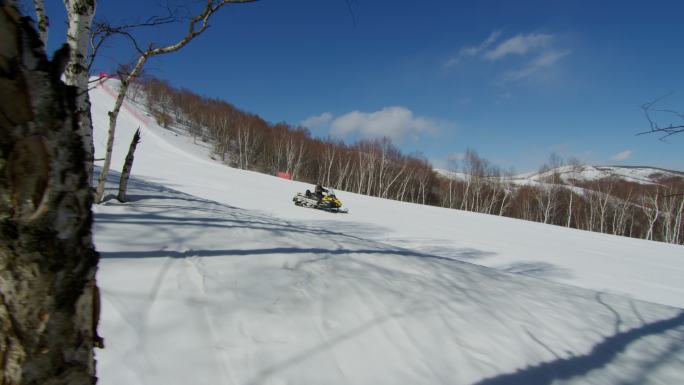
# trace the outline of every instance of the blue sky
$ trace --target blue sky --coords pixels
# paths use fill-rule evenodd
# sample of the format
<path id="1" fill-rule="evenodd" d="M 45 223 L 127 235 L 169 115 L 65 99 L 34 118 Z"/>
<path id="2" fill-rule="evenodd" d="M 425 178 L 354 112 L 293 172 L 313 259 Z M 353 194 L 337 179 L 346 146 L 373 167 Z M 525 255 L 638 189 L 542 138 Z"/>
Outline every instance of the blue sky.
<path id="1" fill-rule="evenodd" d="M 538 169 L 554 151 L 564 158 L 575 157 L 589 164 L 649 165 L 684 170 L 684 134 L 663 143 L 656 135 L 634 136 L 648 127 L 640 105 L 672 92 L 660 107 L 684 111 L 684 52 L 682 48 L 684 0 L 629 1 L 535 0 L 513 1 L 351 0 L 352 17 L 345 0 L 263 0 L 254 4 L 228 6 L 214 17 L 210 30 L 181 51 L 151 60 L 147 68 L 150 73 L 201 94 L 221 98 L 271 121 L 307 125 L 315 136 L 334 136 L 350 141 L 387 135 L 405 152 L 419 152 L 439 167 L 471 148 L 496 165 L 521 172 Z M 114 22 L 133 22 L 161 12 L 160 1 L 99 1 L 98 17 Z M 96 62 L 97 70 L 107 70 L 133 56 L 121 42 L 111 42 Z M 140 33 L 143 40 L 169 43 L 181 36 L 186 28 L 180 24 Z M 52 27 L 49 48 L 64 42 L 61 2 L 49 2 Z M 669 116 L 661 116 L 661 123 L 678 122 Z"/>

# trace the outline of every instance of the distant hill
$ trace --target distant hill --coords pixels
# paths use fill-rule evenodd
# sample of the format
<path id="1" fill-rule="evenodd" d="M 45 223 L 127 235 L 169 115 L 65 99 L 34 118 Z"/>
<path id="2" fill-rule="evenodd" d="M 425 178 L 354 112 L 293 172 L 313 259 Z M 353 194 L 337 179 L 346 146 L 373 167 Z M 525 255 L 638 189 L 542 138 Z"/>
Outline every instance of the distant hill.
<path id="1" fill-rule="evenodd" d="M 529 182 L 540 182 L 549 179 L 548 178 L 557 173 L 563 182 L 568 183 L 573 180 L 580 183 L 593 182 L 610 178 L 646 185 L 652 185 L 661 183 L 662 181 L 674 179 L 684 179 L 684 172 L 655 167 L 645 166 L 601 166 L 581 165 L 579 166 L 563 166 L 543 172 L 534 172 L 521 174 L 510 177 L 502 177 L 503 179 L 512 181 L 516 184 L 520 185 L 531 184 Z M 461 181 L 466 179 L 467 174 L 460 172 L 456 172 L 440 169 L 434 170 L 441 176 Z"/>
<path id="2" fill-rule="evenodd" d="M 514 179 L 544 180 L 555 173 L 558 173 L 562 181 L 567 182 L 573 179 L 578 182 L 591 182 L 610 178 L 642 184 L 658 184 L 666 179 L 680 178 L 684 179 L 684 173 L 677 171 L 654 167 L 644 166 L 595 166 L 583 165 L 581 166 L 564 166 L 541 173 L 534 173 L 518 176 Z"/>

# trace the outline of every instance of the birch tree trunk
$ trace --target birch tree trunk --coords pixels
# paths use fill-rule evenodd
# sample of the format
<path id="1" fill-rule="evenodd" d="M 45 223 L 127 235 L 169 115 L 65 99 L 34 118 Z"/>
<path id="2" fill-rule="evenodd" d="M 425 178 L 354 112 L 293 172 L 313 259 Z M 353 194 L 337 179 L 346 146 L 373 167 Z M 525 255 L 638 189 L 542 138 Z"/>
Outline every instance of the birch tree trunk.
<path id="1" fill-rule="evenodd" d="M 502 199 L 499 211 L 499 216 L 503 216 L 504 212 L 510 203 L 510 201 L 507 202 L 507 197 L 508 199 L 511 194 L 511 190 L 510 186 L 504 186 L 504 190 L 503 191 L 504 195 Z"/>
<path id="2" fill-rule="evenodd" d="M 680 197 L 680 203 L 677 211 L 676 211 L 674 228 L 675 230 L 674 236 L 670 243 L 678 244 L 682 243 L 684 229 L 682 225 L 682 219 L 684 211 L 684 197 Z"/>
<path id="3" fill-rule="evenodd" d="M 120 88 L 112 110 L 108 112 L 109 121 L 108 138 L 106 146 L 105 160 L 99 176 L 95 194 L 95 203 L 101 203 L 104 197 L 105 186 L 110 167 L 115 135 L 116 126 L 119 113 L 123 104 L 130 83 L 138 76 L 149 57 L 143 54 L 138 60 L 132 71 L 126 76 L 122 76 Z"/>
<path id="4" fill-rule="evenodd" d="M 44 0 L 34 0 L 34 6 L 36 14 L 37 21 L 37 25 L 40 39 L 44 47 L 47 47 L 48 36 L 49 24 L 49 19 L 45 12 Z"/>
<path id="5" fill-rule="evenodd" d="M 325 148 L 324 152 L 324 156 L 325 164 L 327 165 L 325 174 L 324 178 L 325 184 L 329 186 L 331 183 L 331 171 L 335 160 L 336 150 L 335 146 L 330 145 Z M 339 186 L 334 186 L 337 188 Z"/>
<path id="6" fill-rule="evenodd" d="M 99 257 L 92 244 L 91 232 L 92 216 L 91 209 L 92 199 L 86 167 L 87 159 L 79 129 L 77 97 L 78 89 L 64 85 L 59 79 L 64 64 L 58 61 L 48 62 L 38 35 L 25 19 L 21 19 L 13 7 L 0 4 L 0 99 L 0 256 L 0 382 L 4 385 L 35 384 L 55 385 L 59 384 L 82 385 L 96 383 L 93 349 L 102 342 L 96 334 L 99 312 L 99 296 L 95 281 L 95 273 Z"/>
<path id="7" fill-rule="evenodd" d="M 406 164 L 403 164 L 403 166 L 401 169 L 394 177 L 386 186 L 384 191 L 382 192 L 381 197 L 384 198 L 388 198 L 389 196 L 389 191 L 392 186 L 401 175 L 402 175 L 406 168 Z"/>
<path id="8" fill-rule="evenodd" d="M 659 196 L 659 191 L 657 190 L 649 195 L 645 195 L 641 197 L 641 203 L 642 209 L 646 217 L 648 222 L 648 226 L 646 234 L 644 239 L 649 240 L 653 240 L 654 229 L 660 213 L 659 210 L 659 204 L 658 200 Z"/>
<path id="9" fill-rule="evenodd" d="M 570 186 L 569 191 L 569 203 L 568 207 L 567 218 L 566 227 L 570 228 L 571 224 L 572 216 L 572 211 L 574 192 L 573 193 L 574 188 L 574 184 L 573 182 Z"/>
<path id="10" fill-rule="evenodd" d="M 604 189 L 599 184 L 599 211 L 600 215 L 599 224 L 599 231 L 602 233 L 607 233 L 606 221 L 608 212 L 610 208 L 609 204 L 611 197 L 611 193 L 613 188 L 612 184 L 608 184 Z"/>
<path id="11" fill-rule="evenodd" d="M 126 156 L 124 165 L 122 171 L 119 185 L 118 198 L 119 202 L 127 202 L 126 194 L 127 186 L 134 159 L 134 154 L 137 146 L 140 142 L 140 129 L 138 128 L 135 133 L 131 142 L 127 156 Z"/>
<path id="12" fill-rule="evenodd" d="M 85 163 L 90 185 L 92 180 L 94 153 L 94 147 L 88 88 L 89 77 L 87 59 L 88 61 L 88 45 L 91 35 L 91 25 L 95 12 L 96 0 L 64 0 L 67 16 L 67 43 L 69 47 L 69 60 L 64 73 L 66 84 L 76 87 L 77 91 L 76 99 L 77 117 L 80 132 L 84 139 Z"/>
<path id="13" fill-rule="evenodd" d="M 572 158 L 569 162 L 570 168 L 571 173 L 568 181 L 569 187 L 569 203 L 568 207 L 566 227 L 570 228 L 572 224 L 573 212 L 573 203 L 578 174 L 582 171 L 583 167 L 580 161 L 576 158 Z M 580 224 L 576 222 L 575 227 L 580 229 Z"/>
<path id="14" fill-rule="evenodd" d="M 347 178 L 351 163 L 351 158 L 347 156 L 347 160 L 343 169 L 339 174 L 337 181 L 335 184 L 335 188 L 348 190 L 352 189 L 350 185 L 348 189 L 346 185 L 345 186 L 345 181 Z"/>

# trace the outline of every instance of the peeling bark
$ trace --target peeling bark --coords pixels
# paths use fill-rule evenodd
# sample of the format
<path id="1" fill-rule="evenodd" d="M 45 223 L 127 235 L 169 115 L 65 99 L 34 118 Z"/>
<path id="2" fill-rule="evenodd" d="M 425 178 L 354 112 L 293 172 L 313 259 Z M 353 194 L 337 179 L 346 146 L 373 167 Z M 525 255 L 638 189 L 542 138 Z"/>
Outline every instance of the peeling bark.
<path id="1" fill-rule="evenodd" d="M 43 50 L 43 45 L 28 18 L 21 18 L 15 8 L 0 3 L 0 132 L 0 223 L 0 382 L 4 385 L 33 384 L 70 384 L 79 385 L 96 383 L 93 348 L 103 343 L 96 333 L 99 311 L 99 296 L 95 281 L 98 256 L 91 239 L 92 203 L 85 166 L 86 160 L 77 121 L 76 89 L 64 85 L 59 79 L 61 64 L 48 61 Z"/>

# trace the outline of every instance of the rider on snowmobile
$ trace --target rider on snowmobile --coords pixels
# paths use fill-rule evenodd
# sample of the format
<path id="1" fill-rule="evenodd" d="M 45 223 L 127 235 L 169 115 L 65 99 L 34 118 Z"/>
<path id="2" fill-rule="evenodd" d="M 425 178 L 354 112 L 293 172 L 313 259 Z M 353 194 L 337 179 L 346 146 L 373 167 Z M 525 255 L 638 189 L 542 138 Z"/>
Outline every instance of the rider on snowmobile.
<path id="1" fill-rule="evenodd" d="M 320 183 L 317 183 L 315 189 L 315 195 L 318 199 L 320 201 L 324 196 L 323 192 L 328 193 L 328 190 L 323 187 Z"/>

